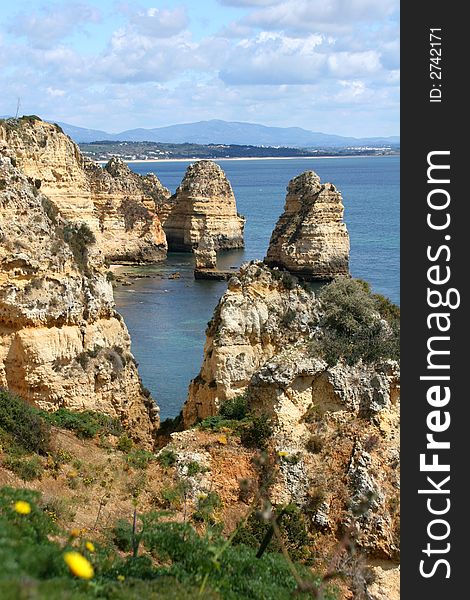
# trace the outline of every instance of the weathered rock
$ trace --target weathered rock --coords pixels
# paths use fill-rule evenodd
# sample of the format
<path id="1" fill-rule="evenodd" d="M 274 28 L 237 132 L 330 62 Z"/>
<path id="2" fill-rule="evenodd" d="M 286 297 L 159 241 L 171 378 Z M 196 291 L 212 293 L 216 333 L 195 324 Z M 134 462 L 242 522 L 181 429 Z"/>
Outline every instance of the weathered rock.
<path id="1" fill-rule="evenodd" d="M 237 214 L 235 198 L 231 186 L 222 169 L 214 162 L 207 160 L 201 160 L 189 166 L 182 182 L 175 194 L 169 201 L 173 203 L 174 207 L 164 223 L 164 227 L 170 251 L 178 251 L 191 252 L 199 242 L 202 236 L 208 236 L 213 239 L 216 250 L 243 247 L 244 218 Z"/>
<path id="2" fill-rule="evenodd" d="M 195 262 L 195 269 L 215 269 L 217 265 L 217 255 L 213 238 L 208 235 L 204 235 L 200 240 L 194 250 Z"/>
<path id="3" fill-rule="evenodd" d="M 4 387 L 46 410 L 64 407 L 77 410 L 92 409 L 117 417 L 128 425 L 136 438 L 149 445 L 158 422 L 158 407 L 144 394 L 134 359 L 130 351 L 130 338 L 122 319 L 114 308 L 112 288 L 106 276 L 102 256 L 93 242 L 93 235 L 86 225 L 64 221 L 54 203 L 37 189 L 9 159 L 0 157 L 0 387 Z"/>
<path id="4" fill-rule="evenodd" d="M 330 280 L 336 276 L 349 274 L 349 236 L 345 225 L 342 221 L 344 209 L 340 192 L 330 183 L 321 184 L 319 176 L 312 171 L 306 171 L 289 182 L 284 210 L 272 234 L 265 262 L 269 265 L 281 267 L 308 280 Z"/>
<path id="5" fill-rule="evenodd" d="M 347 532 L 367 556 L 394 561 L 398 558 L 399 440 L 399 372 L 397 363 L 389 360 L 371 363 L 357 362 L 353 366 L 342 361 L 330 366 L 321 357 L 319 346 L 322 308 L 314 293 L 298 285 L 294 277 L 260 263 L 252 263 L 242 267 L 239 274 L 231 279 L 208 327 L 203 364 L 199 375 L 190 385 L 188 400 L 183 409 L 184 425 L 217 413 L 221 403 L 244 392 L 251 412 L 269 416 L 274 430 L 268 446 L 278 457 L 277 475 L 268 495 L 274 504 L 284 505 L 294 501 L 309 516 L 312 527 L 319 536 L 318 546 L 330 553 L 339 541 L 338 531 Z"/>
<path id="6" fill-rule="evenodd" d="M 350 366 L 341 362 L 332 367 L 311 355 L 307 345 L 297 348 L 286 349 L 265 364 L 252 378 L 246 393 L 251 409 L 270 416 L 274 427 L 273 443 L 276 451 L 287 457 L 280 462 L 280 478 L 273 490 L 273 500 L 278 503 L 296 502 L 311 511 L 313 523 L 323 535 L 330 536 L 340 527 L 344 530 L 350 529 L 350 535 L 366 555 L 395 560 L 399 552 L 398 518 L 397 514 L 399 493 L 399 373 L 397 363 L 390 361 Z"/>
<path id="7" fill-rule="evenodd" d="M 168 212 L 166 201 L 170 194 L 153 175 L 142 177 L 134 173 L 120 160 L 112 159 L 103 169 L 93 162 L 83 157 L 77 145 L 56 126 L 36 118 L 24 118 L 16 120 L 0 121 L 0 153 L 11 157 L 22 171 L 34 181 L 44 194 L 54 201 L 63 217 L 72 222 L 86 222 L 95 235 L 98 246 L 108 260 L 151 261 L 163 260 L 166 255 L 166 238 L 157 214 L 159 210 Z"/>
<path id="8" fill-rule="evenodd" d="M 206 332 L 206 340 L 203 365 L 199 374 L 190 384 L 188 399 L 183 409 L 184 422 L 188 426 L 197 420 L 217 413 L 220 402 L 243 393 L 256 371 L 283 348 L 309 338 L 317 321 L 317 304 L 314 293 L 297 286 L 290 274 L 272 271 L 259 261 L 242 266 L 238 275 L 231 278 L 228 284 L 228 289 L 220 301 Z"/>

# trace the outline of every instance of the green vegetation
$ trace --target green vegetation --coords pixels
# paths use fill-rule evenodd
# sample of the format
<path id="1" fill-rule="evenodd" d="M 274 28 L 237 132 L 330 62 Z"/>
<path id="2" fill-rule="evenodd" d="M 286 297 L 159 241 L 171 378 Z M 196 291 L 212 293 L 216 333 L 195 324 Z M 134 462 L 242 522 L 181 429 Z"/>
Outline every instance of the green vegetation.
<path id="1" fill-rule="evenodd" d="M 260 449 L 265 450 L 267 446 L 267 443 L 273 432 L 272 426 L 269 417 L 263 414 L 258 416 L 254 416 L 248 426 L 241 431 L 241 441 L 243 445 Z"/>
<path id="2" fill-rule="evenodd" d="M 381 295 L 372 294 L 368 284 L 360 280 L 342 277 L 323 287 L 319 294 L 323 314 L 320 320 L 320 336 L 312 343 L 312 351 L 321 355 L 331 365 L 335 365 L 342 357 L 350 366 L 361 360 L 366 363 L 384 359 L 399 359 L 399 308 Z"/>
<path id="3" fill-rule="evenodd" d="M 23 401 L 22 399 L 6 391 L 0 391 L 0 439 L 4 440 L 3 447 L 15 445 L 19 451 L 24 453 L 33 452 L 44 455 L 50 450 L 50 427 L 43 419 L 39 410 Z"/>
<path id="4" fill-rule="evenodd" d="M 41 460 L 37 456 L 27 457 L 10 456 L 10 455 L 3 460 L 3 465 L 8 469 L 13 472 L 25 481 L 32 481 L 40 478 L 43 472 L 43 468 Z"/>
<path id="5" fill-rule="evenodd" d="M 225 401 L 221 404 L 218 415 L 211 416 L 198 423 L 198 427 L 205 430 L 218 431 L 225 429 L 229 429 L 235 434 L 239 435 L 243 445 L 250 448 L 256 448 L 264 451 L 267 447 L 267 443 L 273 432 L 271 421 L 268 415 L 264 414 L 257 415 L 249 412 L 248 402 L 245 395 L 241 395 Z"/>
<path id="6" fill-rule="evenodd" d="M 142 449 L 139 449 L 129 452 L 125 458 L 125 462 L 130 466 L 137 469 L 146 469 L 152 461 L 156 460 L 156 456 L 152 453 Z"/>
<path id="7" fill-rule="evenodd" d="M 156 458 L 159 463 L 162 467 L 167 468 L 174 466 L 176 462 L 177 456 L 173 450 L 166 448 L 159 453 Z"/>
<path id="8" fill-rule="evenodd" d="M 120 435 L 123 430 L 119 420 L 104 414 L 89 410 L 79 412 L 75 412 L 65 408 L 61 408 L 54 412 L 49 412 L 41 411 L 42 418 L 49 423 L 56 426 L 73 431 L 79 438 L 92 438 L 99 434 L 103 434 Z"/>
<path id="9" fill-rule="evenodd" d="M 311 544 L 311 539 L 304 516 L 296 505 L 291 504 L 285 507 L 279 507 L 274 511 L 273 516 L 277 516 L 280 534 L 284 545 L 292 559 L 305 561 L 308 563 L 312 561 L 312 556 L 309 547 Z M 237 531 L 233 541 L 234 544 L 243 544 L 258 550 L 265 540 L 269 540 L 267 547 L 268 550 L 274 552 L 281 552 L 281 547 L 280 542 L 276 536 L 268 537 L 272 530 L 272 526 L 270 520 L 265 520 L 260 513 L 252 513 L 244 526 Z"/>
<path id="10" fill-rule="evenodd" d="M 222 418 L 230 420 L 236 420 L 240 421 L 247 417 L 248 413 L 248 407 L 247 398 L 243 395 L 241 395 L 229 400 L 225 400 L 221 405 L 219 413 Z"/>
<path id="11" fill-rule="evenodd" d="M 197 506 L 196 511 L 192 514 L 192 519 L 197 522 L 203 522 L 214 525 L 215 523 L 214 513 L 223 506 L 220 496 L 215 492 L 210 492 L 206 495 L 200 496 L 197 501 Z"/>
<path id="12" fill-rule="evenodd" d="M 86 223 L 67 223 L 63 229 L 63 236 L 64 240 L 69 246 L 78 265 L 82 270 L 86 270 L 88 259 L 88 250 L 89 246 L 95 243 L 96 239 L 94 234 Z"/>
<path id="13" fill-rule="evenodd" d="M 199 597 L 209 600 L 287 600 L 292 598 L 297 586 L 288 564 L 281 554 L 265 552 L 259 560 L 255 556 L 255 549 L 242 544 L 232 546 L 219 534 L 210 529 L 204 534 L 199 534 L 189 523 L 163 522 L 159 513 L 149 513 L 141 516 L 136 527 L 122 519 L 109 529 L 110 535 L 100 541 L 73 538 L 55 524 L 50 512 L 42 505 L 39 493 L 23 489 L 0 488 L 0 598 L 7 600 L 16 600 L 20 598 L 40 600 L 86 600 L 93 598 L 104 600 L 136 600 L 142 598 L 153 600 L 187 600 Z M 80 553 L 92 567 L 94 572 L 89 580 L 73 575 L 64 559 L 64 553 L 72 550 Z M 317 584 L 319 580 L 309 569 L 301 565 L 296 565 L 297 572 L 305 583 Z M 334 598 L 331 592 L 326 592 L 325 600 Z M 310 597 L 304 592 L 296 595 L 300 598 Z"/>

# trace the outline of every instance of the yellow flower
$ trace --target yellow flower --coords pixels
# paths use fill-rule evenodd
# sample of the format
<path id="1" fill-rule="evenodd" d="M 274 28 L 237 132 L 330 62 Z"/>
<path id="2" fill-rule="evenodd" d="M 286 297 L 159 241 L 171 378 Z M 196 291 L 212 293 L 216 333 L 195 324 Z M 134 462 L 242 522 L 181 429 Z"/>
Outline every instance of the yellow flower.
<path id="1" fill-rule="evenodd" d="M 284 451 L 279 451 L 278 454 L 279 457 L 286 457 L 290 454 L 288 452 Z"/>
<path id="2" fill-rule="evenodd" d="M 223 445 L 226 445 L 228 443 L 227 436 L 225 435 L 221 435 L 217 438 L 217 442 L 218 442 Z"/>
<path id="3" fill-rule="evenodd" d="M 79 537 L 81 534 L 81 530 L 78 528 L 74 528 L 70 530 L 70 536 L 73 537 Z"/>
<path id="4" fill-rule="evenodd" d="M 79 553 L 75 551 L 71 551 L 64 554 L 64 560 L 68 566 L 72 574 L 83 579 L 91 579 L 94 575 L 94 571 L 93 567 L 89 561 L 83 556 Z"/>
<path id="5" fill-rule="evenodd" d="M 31 511 L 31 507 L 29 503 L 25 501 L 19 500 L 17 501 L 16 501 L 14 505 L 14 509 L 18 514 L 23 515 L 28 515 Z"/>
<path id="6" fill-rule="evenodd" d="M 125 576 L 121 575 L 118 575 L 117 578 L 118 581 L 123 582 L 125 580 Z"/>
<path id="7" fill-rule="evenodd" d="M 95 548 L 94 544 L 90 541 L 87 541 L 85 545 L 86 549 L 90 552 L 95 552 Z"/>

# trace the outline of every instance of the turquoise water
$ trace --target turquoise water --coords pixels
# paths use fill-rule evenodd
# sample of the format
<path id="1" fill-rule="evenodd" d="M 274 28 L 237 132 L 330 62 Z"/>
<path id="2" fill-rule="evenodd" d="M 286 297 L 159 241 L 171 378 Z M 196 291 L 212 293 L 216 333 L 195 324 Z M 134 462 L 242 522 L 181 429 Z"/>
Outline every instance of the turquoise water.
<path id="1" fill-rule="evenodd" d="M 332 181 L 342 193 L 345 206 L 345 219 L 351 238 L 351 271 L 353 276 L 365 279 L 371 283 L 374 291 L 382 293 L 399 304 L 399 156 L 386 157 L 236 161 L 218 161 L 230 180 L 236 196 L 238 210 L 247 217 L 245 233 L 245 249 L 221 254 L 218 261 L 220 269 L 234 267 L 247 260 L 264 257 L 272 230 L 283 208 L 287 183 L 294 176 L 308 169 L 315 170 L 324 182 Z M 143 381 L 159 404 L 162 418 L 173 417 L 178 414 L 186 397 L 189 382 L 198 372 L 201 365 L 206 325 L 218 300 L 226 288 L 226 282 L 195 281 L 192 274 L 193 262 L 191 255 L 172 253 L 164 264 L 132 268 L 126 267 L 123 271 L 152 275 L 148 278 L 134 280 L 131 287 L 116 286 L 115 295 L 117 307 L 124 317 L 132 338 L 132 346 Z M 130 166 L 140 174 L 155 172 L 165 186 L 174 191 L 181 180 L 188 165 L 184 162 L 135 163 Z M 180 272 L 180 279 L 168 279 L 168 274 Z"/>

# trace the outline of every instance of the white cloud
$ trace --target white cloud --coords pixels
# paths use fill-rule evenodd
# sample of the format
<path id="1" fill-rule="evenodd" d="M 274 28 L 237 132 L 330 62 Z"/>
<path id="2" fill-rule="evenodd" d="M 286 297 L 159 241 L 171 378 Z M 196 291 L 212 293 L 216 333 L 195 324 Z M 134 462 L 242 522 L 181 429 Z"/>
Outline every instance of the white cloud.
<path id="1" fill-rule="evenodd" d="M 144 35 L 154 37 L 170 37 L 182 31 L 187 27 L 189 22 L 185 7 L 178 7 L 174 9 L 165 9 L 151 8 L 144 10 L 140 10 L 133 14 L 130 19 L 130 25 L 137 32 Z"/>
<path id="2" fill-rule="evenodd" d="M 101 14 L 99 10 L 87 4 L 74 2 L 67 3 L 51 3 L 45 6 L 38 12 L 19 13 L 9 24 L 8 31 L 15 35 L 25 37 L 33 47 L 42 48 L 48 48 L 60 40 L 68 36 L 75 30 L 87 24 L 100 22 Z"/>
<path id="3" fill-rule="evenodd" d="M 327 132 L 353 135 L 396 134 L 399 105 L 398 24 L 393 14 L 398 5 L 397 0 L 220 0 L 220 4 L 244 7 L 239 21 L 230 21 L 215 35 L 204 35 L 190 22 L 185 7 L 145 8 L 132 3 L 117 8 L 118 24 L 112 30 L 102 16 L 102 50 L 84 48 L 84 42 L 71 37 L 75 32 L 100 19 L 97 0 L 88 0 L 87 4 L 61 2 L 27 14 L 23 13 L 10 22 L 3 40 L 3 64 L 0 74 L 0 114 L 12 111 L 20 96 L 24 112 L 100 129 L 117 130 L 140 126 L 149 127 L 177 122 L 216 118 L 257 122 L 282 126 L 295 125 Z M 190 0 L 180 0 L 187 8 Z"/>

